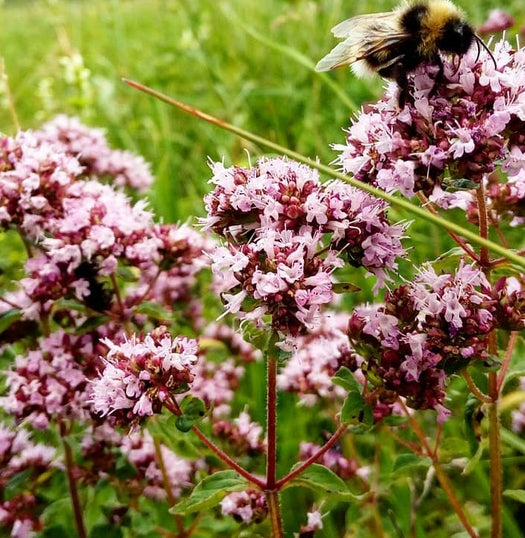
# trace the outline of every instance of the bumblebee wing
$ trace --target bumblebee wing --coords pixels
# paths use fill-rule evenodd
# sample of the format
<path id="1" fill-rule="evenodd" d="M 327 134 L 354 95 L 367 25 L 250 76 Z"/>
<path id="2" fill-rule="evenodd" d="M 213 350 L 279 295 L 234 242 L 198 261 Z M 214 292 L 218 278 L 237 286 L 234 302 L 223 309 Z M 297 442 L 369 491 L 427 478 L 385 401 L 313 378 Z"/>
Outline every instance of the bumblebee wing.
<path id="1" fill-rule="evenodd" d="M 391 33 L 397 33 L 399 30 L 399 15 L 395 12 L 386 12 L 384 13 L 366 14 L 353 17 L 338 24 L 331 29 L 332 34 L 337 38 L 349 38 L 356 30 L 363 29 L 367 29 L 376 24 L 380 24 L 384 27 L 386 32 L 389 32 L 385 27 L 389 27 Z"/>
<path id="2" fill-rule="evenodd" d="M 401 30 L 399 24 L 399 16 L 394 12 L 365 15 L 354 17 L 335 26 L 332 31 L 336 37 L 346 37 L 344 41 L 338 44 L 332 51 L 319 61 L 316 67 L 316 71 L 326 71 L 369 58 L 381 52 L 386 51 L 408 37 L 407 33 Z M 390 63 L 390 59 L 385 55 L 385 63 Z M 378 63 L 377 58 L 374 63 Z"/>

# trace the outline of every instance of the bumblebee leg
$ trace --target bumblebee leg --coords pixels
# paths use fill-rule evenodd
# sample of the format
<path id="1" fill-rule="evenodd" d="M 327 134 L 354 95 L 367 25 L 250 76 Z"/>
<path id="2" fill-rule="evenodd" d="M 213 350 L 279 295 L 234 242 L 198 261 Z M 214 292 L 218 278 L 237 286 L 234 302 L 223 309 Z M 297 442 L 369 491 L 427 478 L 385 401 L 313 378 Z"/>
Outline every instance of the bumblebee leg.
<path id="1" fill-rule="evenodd" d="M 405 66 L 399 63 L 396 63 L 378 71 L 381 76 L 385 78 L 392 79 L 396 82 L 399 88 L 398 103 L 399 108 L 403 109 L 406 103 L 407 98 L 408 94 L 408 80 Z"/>
<path id="2" fill-rule="evenodd" d="M 440 86 L 444 79 L 444 68 L 443 63 L 440 56 L 437 54 L 433 61 L 438 66 L 438 70 L 434 79 L 434 83 L 431 90 L 429 94 L 430 97 L 436 95 L 438 87 Z"/>

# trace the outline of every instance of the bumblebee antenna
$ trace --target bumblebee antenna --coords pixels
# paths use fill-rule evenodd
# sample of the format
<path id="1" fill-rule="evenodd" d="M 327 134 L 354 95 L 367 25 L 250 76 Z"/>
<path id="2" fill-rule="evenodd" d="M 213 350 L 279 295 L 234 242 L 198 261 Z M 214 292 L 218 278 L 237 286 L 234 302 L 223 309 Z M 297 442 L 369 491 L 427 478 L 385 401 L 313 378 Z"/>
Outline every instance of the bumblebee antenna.
<path id="1" fill-rule="evenodd" d="M 479 58 L 480 54 L 480 46 L 484 48 L 491 58 L 493 62 L 496 69 L 497 69 L 497 64 L 495 59 L 492 53 L 488 47 L 480 37 L 476 34 L 473 35 L 476 40 L 478 51 L 478 53 L 476 59 L 476 63 Z"/>

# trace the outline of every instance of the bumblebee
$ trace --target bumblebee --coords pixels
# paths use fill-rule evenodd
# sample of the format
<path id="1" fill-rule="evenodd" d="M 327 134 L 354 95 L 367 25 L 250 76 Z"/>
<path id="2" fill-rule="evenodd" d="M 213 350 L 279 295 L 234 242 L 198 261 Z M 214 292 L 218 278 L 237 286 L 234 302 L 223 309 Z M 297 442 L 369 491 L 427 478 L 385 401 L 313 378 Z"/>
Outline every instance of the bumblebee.
<path id="1" fill-rule="evenodd" d="M 407 74 L 414 71 L 421 64 L 430 64 L 438 67 L 431 94 L 436 91 L 443 78 L 443 65 L 440 53 L 463 56 L 476 41 L 478 47 L 478 55 L 482 45 L 492 57 L 489 50 L 473 29 L 465 20 L 462 11 L 448 0 L 414 0 L 406 2 L 391 12 L 361 15 L 351 18 L 335 26 L 332 31 L 335 37 L 345 39 L 316 65 L 316 71 L 326 71 L 350 64 L 356 76 L 365 76 L 375 72 L 384 78 L 394 80 L 399 86 L 398 104 L 401 109 L 405 106 L 408 93 L 408 83 Z"/>

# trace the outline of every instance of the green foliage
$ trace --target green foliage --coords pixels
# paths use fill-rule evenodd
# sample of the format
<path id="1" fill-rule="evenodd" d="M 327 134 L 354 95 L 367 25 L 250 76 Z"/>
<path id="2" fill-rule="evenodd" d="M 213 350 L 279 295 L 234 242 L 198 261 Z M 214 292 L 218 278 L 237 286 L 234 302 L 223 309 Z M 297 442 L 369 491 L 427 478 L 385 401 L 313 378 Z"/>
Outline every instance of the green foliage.
<path id="1" fill-rule="evenodd" d="M 247 488 L 247 484 L 246 480 L 242 478 L 233 470 L 218 471 L 212 475 L 205 478 L 200 483 L 196 485 L 188 499 L 177 504 L 171 511 L 176 514 L 185 514 L 200 511 L 204 511 L 216 506 L 221 499 L 229 492 L 242 491 Z"/>
<path id="2" fill-rule="evenodd" d="M 334 495 L 339 496 L 347 500 L 357 500 L 361 497 L 352 494 L 344 481 L 332 471 L 326 467 L 318 464 L 313 464 L 288 484 L 288 487 L 299 486 L 310 488 L 325 495 Z"/>

